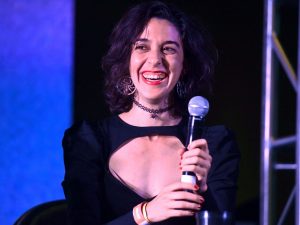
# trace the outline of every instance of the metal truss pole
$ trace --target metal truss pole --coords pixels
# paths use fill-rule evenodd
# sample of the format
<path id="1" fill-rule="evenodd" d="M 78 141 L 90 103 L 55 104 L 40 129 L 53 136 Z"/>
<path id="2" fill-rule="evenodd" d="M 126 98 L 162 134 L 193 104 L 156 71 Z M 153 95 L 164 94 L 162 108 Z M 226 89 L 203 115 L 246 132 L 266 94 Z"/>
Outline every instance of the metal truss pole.
<path id="1" fill-rule="evenodd" d="M 279 170 L 296 170 L 295 185 L 279 218 L 277 225 L 283 224 L 287 214 L 294 200 L 295 204 L 295 225 L 300 225 L 300 182 L 299 184 L 300 176 L 300 100 L 300 79 L 297 79 L 296 74 L 291 65 L 277 37 L 274 27 L 275 10 L 274 9 L 275 0 L 265 0 L 264 13 L 265 14 L 264 27 L 263 72 L 264 76 L 263 84 L 262 113 L 262 117 L 261 152 L 261 161 L 260 208 L 260 225 L 271 225 L 275 224 L 273 211 L 272 212 L 273 198 L 274 194 L 271 186 L 272 184 L 272 174 Z M 273 137 L 275 120 L 273 117 L 273 105 L 276 100 L 273 95 L 274 89 L 274 82 L 275 70 L 273 66 L 273 58 L 276 56 L 284 70 L 292 86 L 297 93 L 296 122 L 296 135 L 276 139 Z M 292 143 L 296 143 L 296 154 L 295 164 L 277 163 L 273 161 L 272 154 L 276 148 L 291 144 Z M 300 4 L 299 2 L 298 17 L 298 61 L 297 70 L 298 78 L 300 78 L 300 31 L 299 27 L 300 21 Z"/>
<path id="2" fill-rule="evenodd" d="M 260 196 L 261 194 L 260 203 L 260 225 L 269 225 L 270 217 L 270 208 L 269 210 L 270 202 L 270 195 L 269 197 L 270 189 L 270 154 L 271 146 L 270 148 L 271 128 L 271 110 L 272 78 L 272 47 L 271 36 L 273 28 L 273 0 L 265 0 L 264 13 L 264 42 L 263 71 L 264 75 L 263 88 L 262 110 L 263 108 L 262 118 L 263 122 L 262 124 L 262 128 L 261 157 L 261 181 Z"/>

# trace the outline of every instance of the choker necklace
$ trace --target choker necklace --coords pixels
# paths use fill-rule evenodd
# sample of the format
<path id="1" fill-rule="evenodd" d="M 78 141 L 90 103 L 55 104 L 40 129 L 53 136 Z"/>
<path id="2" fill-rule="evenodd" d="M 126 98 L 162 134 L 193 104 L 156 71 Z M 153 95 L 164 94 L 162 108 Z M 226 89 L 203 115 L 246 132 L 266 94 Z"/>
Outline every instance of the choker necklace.
<path id="1" fill-rule="evenodd" d="M 133 103 L 138 107 L 142 109 L 142 110 L 147 112 L 151 114 L 151 118 L 154 119 L 155 119 L 159 116 L 157 115 L 160 114 L 164 112 L 169 111 L 172 107 L 173 106 L 169 106 L 165 108 L 157 109 L 152 109 L 148 108 L 140 103 L 135 99 L 133 99 Z"/>

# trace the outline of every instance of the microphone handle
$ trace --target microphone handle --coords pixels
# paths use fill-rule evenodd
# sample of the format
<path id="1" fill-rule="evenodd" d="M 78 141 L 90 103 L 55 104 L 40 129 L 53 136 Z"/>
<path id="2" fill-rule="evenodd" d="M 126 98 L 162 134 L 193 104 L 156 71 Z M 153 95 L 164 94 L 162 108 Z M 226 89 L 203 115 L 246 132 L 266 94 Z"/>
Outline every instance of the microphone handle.
<path id="1" fill-rule="evenodd" d="M 194 184 L 195 186 L 197 183 L 197 178 L 194 172 L 187 171 L 183 171 L 181 177 L 181 182 Z"/>
<path id="2" fill-rule="evenodd" d="M 188 127 L 188 134 L 186 142 L 186 151 L 189 144 L 194 140 L 201 138 L 202 134 L 201 129 L 203 121 L 203 118 L 194 116 L 190 116 L 189 118 Z M 196 185 L 197 183 L 197 178 L 194 172 L 187 171 L 183 171 L 182 174 L 181 178 L 181 182 L 190 183 Z"/>

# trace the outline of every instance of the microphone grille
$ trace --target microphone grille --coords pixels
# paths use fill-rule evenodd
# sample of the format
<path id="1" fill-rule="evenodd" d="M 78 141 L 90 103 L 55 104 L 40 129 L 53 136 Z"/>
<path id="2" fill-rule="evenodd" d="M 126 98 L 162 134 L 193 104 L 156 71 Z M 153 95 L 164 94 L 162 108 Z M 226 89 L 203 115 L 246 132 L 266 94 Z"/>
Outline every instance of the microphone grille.
<path id="1" fill-rule="evenodd" d="M 193 116 L 201 117 L 202 118 L 206 116 L 209 110 L 209 103 L 207 99 L 201 96 L 196 96 L 192 98 L 191 98 L 188 105 L 188 110 L 190 115 Z"/>

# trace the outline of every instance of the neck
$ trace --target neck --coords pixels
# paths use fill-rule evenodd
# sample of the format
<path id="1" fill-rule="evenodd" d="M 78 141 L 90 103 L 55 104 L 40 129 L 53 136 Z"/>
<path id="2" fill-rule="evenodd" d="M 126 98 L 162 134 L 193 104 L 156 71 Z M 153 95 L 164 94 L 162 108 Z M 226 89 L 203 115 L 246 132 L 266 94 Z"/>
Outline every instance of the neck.
<path id="1" fill-rule="evenodd" d="M 139 108 L 146 112 L 147 112 L 152 116 L 149 116 L 153 119 L 158 119 L 160 114 L 162 114 L 162 113 L 170 111 L 170 109 L 173 107 L 171 106 L 166 105 L 168 106 L 161 108 L 152 108 L 151 106 L 151 108 L 144 105 L 139 102 L 135 99 L 133 101 L 134 105 L 135 105 Z"/>
<path id="2" fill-rule="evenodd" d="M 139 126 L 170 126 L 175 125 L 179 123 L 181 119 L 180 117 L 175 117 L 171 115 L 170 110 L 173 107 L 166 105 L 168 104 L 144 104 L 140 103 L 137 101 L 135 101 L 132 106 L 132 107 L 129 112 L 123 113 L 119 116 L 126 122 L 132 125 Z"/>

